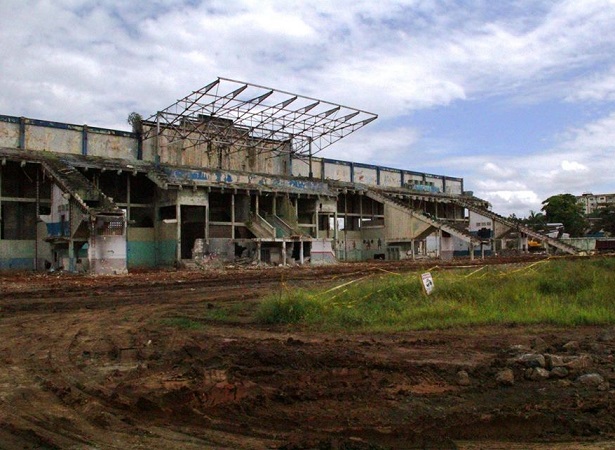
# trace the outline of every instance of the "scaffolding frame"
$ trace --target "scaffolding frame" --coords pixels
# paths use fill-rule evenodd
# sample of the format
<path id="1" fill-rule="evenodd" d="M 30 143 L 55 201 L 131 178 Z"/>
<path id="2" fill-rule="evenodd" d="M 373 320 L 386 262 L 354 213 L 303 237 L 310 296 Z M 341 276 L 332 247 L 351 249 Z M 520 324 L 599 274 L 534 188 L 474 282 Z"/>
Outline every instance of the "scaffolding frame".
<path id="1" fill-rule="evenodd" d="M 240 81 L 219 77 L 217 79 L 166 108 L 157 112 L 144 121 L 143 141 L 164 135 L 169 144 L 181 141 L 184 149 L 200 146 L 209 152 L 223 147 L 226 154 L 234 153 L 246 148 L 253 148 L 258 154 L 267 153 L 277 154 L 284 153 L 310 157 L 378 118 L 376 114 L 330 102 Z"/>

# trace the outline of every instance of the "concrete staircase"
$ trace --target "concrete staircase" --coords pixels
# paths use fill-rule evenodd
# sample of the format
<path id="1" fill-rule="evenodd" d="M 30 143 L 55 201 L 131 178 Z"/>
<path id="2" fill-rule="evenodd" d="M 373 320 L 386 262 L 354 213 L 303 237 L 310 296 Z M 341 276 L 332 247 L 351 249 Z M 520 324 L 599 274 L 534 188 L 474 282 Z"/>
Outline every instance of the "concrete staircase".
<path id="1" fill-rule="evenodd" d="M 120 209 L 112 200 L 96 187 L 93 183 L 74 167 L 61 159 L 46 159 L 40 162 L 45 171 L 53 180 L 56 185 L 64 192 L 70 195 L 85 213 L 91 214 L 93 211 L 102 212 L 110 212 L 117 213 Z"/>
<path id="2" fill-rule="evenodd" d="M 304 233 L 294 228 L 281 218 L 276 215 L 271 214 L 265 216 L 268 223 L 274 226 L 276 230 L 276 237 L 281 238 L 299 237 Z"/>
<path id="3" fill-rule="evenodd" d="M 246 226 L 251 233 L 257 238 L 264 239 L 269 239 L 276 238 L 276 228 L 268 222 L 262 217 L 258 214 L 252 214 L 249 221 L 246 222 Z"/>
<path id="4" fill-rule="evenodd" d="M 583 253 L 580 249 L 556 239 L 537 232 L 528 227 L 511 221 L 496 213 L 486 209 L 478 207 L 470 202 L 459 199 L 453 199 L 452 201 L 456 204 L 476 213 L 493 220 L 512 229 L 521 232 L 538 241 L 545 243 L 566 253 L 577 255 Z"/>
<path id="5" fill-rule="evenodd" d="M 445 232 L 473 245 L 479 245 L 482 243 L 486 243 L 488 241 L 483 241 L 478 237 L 471 234 L 467 231 L 456 227 L 446 222 L 426 215 L 413 209 L 407 204 L 395 197 L 384 192 L 376 191 L 372 189 L 368 189 L 365 193 L 366 196 L 381 203 L 392 205 L 402 208 L 406 211 L 413 217 L 429 225 L 434 228 Z"/>
<path id="6" fill-rule="evenodd" d="M 147 178 L 154 182 L 157 186 L 164 190 L 168 189 L 168 187 L 170 180 L 168 176 L 164 171 L 159 168 L 152 168 L 147 174 Z"/>

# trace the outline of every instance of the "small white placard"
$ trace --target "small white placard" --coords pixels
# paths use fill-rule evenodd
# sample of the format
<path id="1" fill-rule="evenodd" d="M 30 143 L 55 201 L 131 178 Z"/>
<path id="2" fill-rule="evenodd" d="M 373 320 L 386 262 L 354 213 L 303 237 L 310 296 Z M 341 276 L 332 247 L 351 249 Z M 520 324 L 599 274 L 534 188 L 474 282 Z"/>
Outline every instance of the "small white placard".
<path id="1" fill-rule="evenodd" d="M 429 272 L 421 274 L 421 277 L 424 289 L 425 289 L 426 294 L 430 295 L 434 288 L 434 284 L 432 276 Z"/>

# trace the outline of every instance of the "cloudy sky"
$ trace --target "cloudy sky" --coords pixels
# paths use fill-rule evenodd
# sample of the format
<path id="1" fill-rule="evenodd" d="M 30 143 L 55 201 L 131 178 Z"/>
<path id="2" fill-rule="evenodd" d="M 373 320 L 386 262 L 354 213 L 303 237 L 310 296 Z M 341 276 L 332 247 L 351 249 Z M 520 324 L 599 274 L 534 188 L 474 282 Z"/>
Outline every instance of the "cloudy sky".
<path id="1" fill-rule="evenodd" d="M 327 149 L 324 156 L 460 177 L 465 179 L 465 188 L 491 202 L 496 213 L 526 216 L 552 194 L 615 193 L 615 0 L 497 0 L 377 0 L 294 1 L 290 0 L 151 0 L 147 2 L 68 0 L 1 0 L 0 5 L 0 114 L 21 116 L 129 130 L 126 118 L 134 110 L 146 117 L 222 76 L 346 105 L 378 114 L 379 119 Z"/>

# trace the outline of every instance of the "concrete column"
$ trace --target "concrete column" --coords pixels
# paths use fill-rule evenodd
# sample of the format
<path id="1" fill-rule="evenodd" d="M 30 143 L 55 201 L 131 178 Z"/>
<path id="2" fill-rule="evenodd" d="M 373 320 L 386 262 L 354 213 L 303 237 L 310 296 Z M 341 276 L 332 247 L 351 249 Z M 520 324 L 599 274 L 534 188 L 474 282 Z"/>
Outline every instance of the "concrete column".
<path id="1" fill-rule="evenodd" d="M 73 231 L 73 227 L 75 219 L 75 208 L 73 208 L 73 203 L 71 198 L 68 205 L 68 226 L 69 232 L 68 253 L 69 263 L 68 272 L 74 272 L 76 268 L 76 264 L 74 250 Z"/>
<path id="2" fill-rule="evenodd" d="M 76 269 L 76 264 L 74 250 L 74 242 L 72 238 L 70 238 L 68 244 L 68 248 L 69 264 L 68 271 L 73 273 Z"/>
<path id="3" fill-rule="evenodd" d="M 469 252 L 470 258 L 470 260 L 474 260 L 474 247 L 471 243 L 469 244 L 468 245 Z"/>
<path id="4" fill-rule="evenodd" d="M 337 218 L 338 220 L 337 210 L 334 214 L 334 224 L 333 237 L 335 241 L 337 241 L 338 235 L 338 223 Z"/>
<path id="5" fill-rule="evenodd" d="M 205 194 L 206 198 L 205 215 L 205 221 L 204 226 L 205 228 L 204 233 L 205 243 L 209 244 L 209 216 L 210 212 L 209 203 L 209 195 L 206 191 Z"/>
<path id="6" fill-rule="evenodd" d="M 286 264 L 286 241 L 283 240 L 282 243 L 282 263 L 284 267 Z"/>
<path id="7" fill-rule="evenodd" d="M 300 258 L 300 264 L 303 265 L 304 263 L 304 250 L 303 241 L 299 241 L 300 246 L 300 250 L 299 254 Z"/>
<path id="8" fill-rule="evenodd" d="M 235 239 L 235 194 L 231 194 L 231 239 Z"/>
<path id="9" fill-rule="evenodd" d="M 131 189 L 130 176 L 129 174 L 126 178 L 126 183 L 127 183 L 126 187 L 127 191 L 127 206 L 126 217 L 127 223 L 131 218 Z"/>
<path id="10" fill-rule="evenodd" d="M 257 242 L 257 262 L 260 263 L 261 261 L 261 247 L 262 245 L 260 239 Z"/>
<path id="11" fill-rule="evenodd" d="M 414 262 L 415 259 L 415 241 L 413 238 L 411 241 L 411 257 Z"/>
<path id="12" fill-rule="evenodd" d="M 176 228 L 176 261 L 178 264 L 181 260 L 181 205 L 178 200 L 176 204 L 176 221 L 177 219 Z"/>

